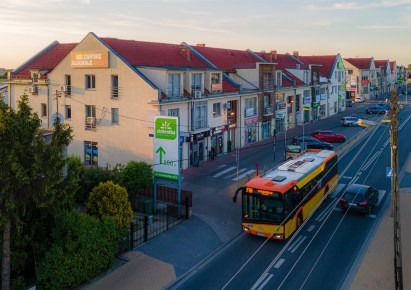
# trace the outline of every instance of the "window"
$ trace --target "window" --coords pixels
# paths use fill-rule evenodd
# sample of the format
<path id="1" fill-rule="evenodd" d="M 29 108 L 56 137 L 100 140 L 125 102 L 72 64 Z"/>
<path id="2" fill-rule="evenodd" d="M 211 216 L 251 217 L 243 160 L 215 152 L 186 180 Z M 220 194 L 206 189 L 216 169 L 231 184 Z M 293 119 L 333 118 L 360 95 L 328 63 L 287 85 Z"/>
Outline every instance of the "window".
<path id="1" fill-rule="evenodd" d="M 214 103 L 213 106 L 213 116 L 221 116 L 221 103 Z"/>
<path id="2" fill-rule="evenodd" d="M 86 89 L 95 89 L 95 75 L 87 75 L 85 76 L 86 84 Z"/>
<path id="3" fill-rule="evenodd" d="M 65 84 L 67 88 L 66 92 L 64 93 L 68 96 L 72 95 L 71 94 L 71 75 L 65 75 Z"/>
<path id="4" fill-rule="evenodd" d="M 202 101 L 198 102 L 194 102 L 192 110 L 192 120 L 191 118 L 192 126 L 192 130 L 198 130 L 196 129 L 206 128 L 208 125 L 207 113 L 208 113 L 207 107 L 208 107 L 207 101 Z"/>
<path id="5" fill-rule="evenodd" d="M 84 164 L 87 166 L 98 166 L 98 144 L 97 142 L 85 141 L 84 144 L 84 156 L 85 156 L 84 160 Z"/>
<path id="6" fill-rule="evenodd" d="M 168 77 L 168 84 L 167 93 L 168 97 L 179 97 L 181 96 L 180 83 L 180 74 L 169 74 Z"/>
<path id="7" fill-rule="evenodd" d="M 42 103 L 41 106 L 41 117 L 47 117 L 47 105 L 44 103 Z"/>
<path id="8" fill-rule="evenodd" d="M 119 124 L 119 109 L 117 108 L 111 108 L 111 114 L 112 124 Z"/>
<path id="9" fill-rule="evenodd" d="M 353 74 L 353 70 L 349 69 L 348 72 L 349 75 Z"/>
<path id="10" fill-rule="evenodd" d="M 264 73 L 263 78 L 263 90 L 267 91 L 268 90 L 273 90 L 273 83 L 274 85 L 272 78 L 272 74 L 270 73 Z"/>
<path id="11" fill-rule="evenodd" d="M 258 98 L 255 97 L 251 98 L 245 99 L 245 117 L 247 117 L 251 116 L 256 115 L 256 103 L 257 99 Z"/>
<path id="12" fill-rule="evenodd" d="M 199 90 L 203 89 L 202 88 L 202 74 L 200 73 L 196 73 L 192 74 L 192 91 Z"/>
<path id="13" fill-rule="evenodd" d="M 179 116 L 179 108 L 174 108 L 176 109 L 168 109 L 168 116 L 172 116 L 177 117 Z"/>
<path id="14" fill-rule="evenodd" d="M 221 84 L 221 74 L 219 73 L 211 73 L 211 84 Z"/>
<path id="15" fill-rule="evenodd" d="M 276 76 L 275 83 L 277 87 L 281 87 L 282 81 L 282 73 L 283 72 L 279 71 L 277 73 L 276 71 Z"/>
<path id="16" fill-rule="evenodd" d="M 310 90 L 304 90 L 303 95 L 304 98 L 306 98 L 310 97 Z"/>
<path id="17" fill-rule="evenodd" d="M 338 71 L 338 82 L 341 82 L 341 71 Z"/>
<path id="18" fill-rule="evenodd" d="M 117 99 L 119 96 L 118 78 L 118 76 L 116 75 L 112 75 L 111 78 L 111 98 Z"/>
<path id="19" fill-rule="evenodd" d="M 65 118 L 67 119 L 71 119 L 72 115 L 71 117 L 71 105 L 66 105 L 65 108 Z"/>
<path id="20" fill-rule="evenodd" d="M 93 105 L 87 105 L 85 106 L 86 120 L 86 129 L 91 129 L 96 128 L 96 107 Z"/>

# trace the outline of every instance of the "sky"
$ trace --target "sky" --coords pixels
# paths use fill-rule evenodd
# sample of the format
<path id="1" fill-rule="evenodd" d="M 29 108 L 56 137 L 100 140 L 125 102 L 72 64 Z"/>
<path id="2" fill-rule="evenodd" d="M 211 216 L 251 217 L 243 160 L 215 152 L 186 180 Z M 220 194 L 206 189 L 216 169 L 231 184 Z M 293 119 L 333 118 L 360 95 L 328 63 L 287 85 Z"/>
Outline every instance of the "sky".
<path id="1" fill-rule="evenodd" d="M 136 40 L 178 44 L 184 42 L 193 45 L 203 42 L 206 46 L 224 48 L 259 51 L 277 50 L 279 54 L 296 51 L 301 55 L 333 55 L 340 53 L 343 58 L 360 57 L 372 57 L 376 60 L 388 59 L 406 66 L 411 63 L 411 0 L 362 0 L 356 1 L 308 0 L 156 0 L 1 0 L 0 9 L 0 68 L 15 69 L 55 40 L 61 43 L 78 43 L 90 32 L 94 32 L 97 36 Z"/>

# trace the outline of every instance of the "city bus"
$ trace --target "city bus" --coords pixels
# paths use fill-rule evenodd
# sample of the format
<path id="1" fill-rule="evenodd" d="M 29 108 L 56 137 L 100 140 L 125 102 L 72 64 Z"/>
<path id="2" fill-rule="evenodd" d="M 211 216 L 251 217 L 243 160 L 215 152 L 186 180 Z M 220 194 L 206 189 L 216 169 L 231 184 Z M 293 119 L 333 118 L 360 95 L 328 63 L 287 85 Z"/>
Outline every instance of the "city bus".
<path id="1" fill-rule="evenodd" d="M 330 150 L 307 149 L 293 159 L 285 162 L 277 167 L 266 172 L 261 176 L 257 176 L 250 180 L 236 191 L 232 201 L 236 202 L 238 193 L 241 193 L 242 213 L 242 225 L 243 231 L 254 235 L 281 240 L 288 239 L 315 210 L 328 194 L 334 190 L 338 183 L 338 159 L 336 153 Z"/>

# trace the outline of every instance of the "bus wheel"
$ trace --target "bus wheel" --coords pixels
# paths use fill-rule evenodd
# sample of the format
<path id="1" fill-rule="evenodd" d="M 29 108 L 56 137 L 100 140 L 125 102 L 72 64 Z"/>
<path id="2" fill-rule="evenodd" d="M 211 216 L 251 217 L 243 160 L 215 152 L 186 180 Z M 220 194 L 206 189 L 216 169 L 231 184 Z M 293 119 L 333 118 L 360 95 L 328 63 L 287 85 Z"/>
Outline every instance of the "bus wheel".
<path id="1" fill-rule="evenodd" d="M 300 213 L 297 218 L 296 223 L 296 229 L 297 229 L 301 226 L 302 222 L 302 217 L 301 213 Z"/>
<path id="2" fill-rule="evenodd" d="M 328 184 L 325 189 L 324 196 L 324 200 L 328 197 L 329 191 L 329 189 Z"/>

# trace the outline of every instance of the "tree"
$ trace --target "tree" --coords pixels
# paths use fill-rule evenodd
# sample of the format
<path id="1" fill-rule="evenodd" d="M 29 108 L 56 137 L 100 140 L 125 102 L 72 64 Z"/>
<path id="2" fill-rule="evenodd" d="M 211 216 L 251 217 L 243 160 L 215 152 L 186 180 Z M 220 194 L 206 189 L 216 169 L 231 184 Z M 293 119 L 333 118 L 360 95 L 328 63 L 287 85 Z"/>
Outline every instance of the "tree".
<path id="1" fill-rule="evenodd" d="M 136 201 L 136 194 L 143 191 L 148 188 L 153 188 L 153 171 L 152 166 L 142 161 L 138 162 L 134 161 L 129 161 L 122 171 L 119 180 L 119 184 L 127 189 L 129 195 L 129 199 L 134 205 Z"/>
<path id="2" fill-rule="evenodd" d="M 64 152 L 72 139 L 72 131 L 70 127 L 60 123 L 58 118 L 56 118 L 50 140 L 46 142 L 44 137 L 45 133 L 41 129 L 41 121 L 28 104 L 28 95 L 23 95 L 19 101 L 17 112 L 0 101 L 0 221 L 3 232 L 2 261 L 2 290 L 10 290 L 10 234 L 12 226 L 18 228 L 29 207 L 48 207 L 53 208 L 62 202 L 69 202 L 61 190 L 64 181 L 63 172 L 66 160 Z"/>
<path id="3" fill-rule="evenodd" d="M 131 223 L 133 216 L 133 212 L 128 197 L 127 191 L 125 188 L 113 183 L 112 181 L 107 181 L 109 182 L 101 183 L 93 189 L 86 204 L 88 212 L 92 215 L 96 216 L 100 218 L 107 216 L 111 216 L 116 221 L 117 225 L 121 228 L 125 228 Z"/>

